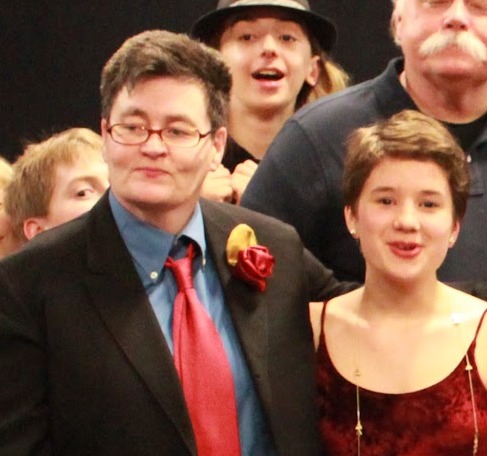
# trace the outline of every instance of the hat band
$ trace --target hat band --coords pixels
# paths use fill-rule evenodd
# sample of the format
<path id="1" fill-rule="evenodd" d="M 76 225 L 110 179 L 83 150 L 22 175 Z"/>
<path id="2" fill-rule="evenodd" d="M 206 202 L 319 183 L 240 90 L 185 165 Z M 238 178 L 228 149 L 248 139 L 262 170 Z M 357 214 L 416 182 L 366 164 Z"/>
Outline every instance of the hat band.
<path id="1" fill-rule="evenodd" d="M 293 0 L 267 0 L 264 2 L 261 0 L 237 0 L 228 7 L 247 6 L 276 6 L 287 7 L 300 10 L 307 11 L 305 7 L 299 3 Z"/>

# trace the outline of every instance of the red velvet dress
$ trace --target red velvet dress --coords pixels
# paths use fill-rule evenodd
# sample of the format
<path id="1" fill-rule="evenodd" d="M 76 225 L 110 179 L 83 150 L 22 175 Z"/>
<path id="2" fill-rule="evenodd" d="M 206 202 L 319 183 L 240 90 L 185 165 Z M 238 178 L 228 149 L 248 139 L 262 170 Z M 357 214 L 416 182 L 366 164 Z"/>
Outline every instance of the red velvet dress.
<path id="1" fill-rule="evenodd" d="M 416 392 L 401 394 L 384 394 L 360 389 L 360 405 L 363 434 L 361 440 L 361 456 L 469 456 L 473 455 L 474 425 L 469 379 L 465 368 L 466 364 L 464 357 L 454 371 L 438 384 Z M 324 454 L 332 456 L 350 456 L 357 455 L 357 438 L 355 428 L 357 421 L 356 398 L 356 387 L 341 376 L 332 363 L 324 341 L 323 330 L 317 354 L 320 415 L 320 429 L 324 444 Z M 483 385 L 478 374 L 474 353 L 478 330 L 468 350 L 469 359 L 472 366 L 472 377 L 479 432 L 478 456 L 487 456 L 487 391 Z"/>

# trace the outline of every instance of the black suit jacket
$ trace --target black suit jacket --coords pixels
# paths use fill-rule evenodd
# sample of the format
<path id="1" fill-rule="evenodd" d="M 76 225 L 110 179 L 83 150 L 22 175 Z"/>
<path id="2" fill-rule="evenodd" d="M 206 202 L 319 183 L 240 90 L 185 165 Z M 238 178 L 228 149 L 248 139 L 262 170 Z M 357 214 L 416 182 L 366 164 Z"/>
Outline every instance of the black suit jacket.
<path id="1" fill-rule="evenodd" d="M 127 249 L 118 231 L 105 196 L 87 215 L 35 238 L 24 250 L 0 262 L 0 454 L 127 455 L 196 455 L 194 436 L 173 360 Z M 301 456 L 320 454 L 316 420 L 312 337 L 308 319 L 308 300 L 322 298 L 344 290 L 303 247 L 294 229 L 275 220 L 234 206 L 202 201 L 202 205 L 208 248 L 216 266 L 224 293 L 277 449 L 280 455 Z M 275 257 L 275 270 L 262 294 L 232 276 L 224 253 L 229 232 L 239 223 L 246 223 L 254 229 L 260 244 L 267 246 Z"/>

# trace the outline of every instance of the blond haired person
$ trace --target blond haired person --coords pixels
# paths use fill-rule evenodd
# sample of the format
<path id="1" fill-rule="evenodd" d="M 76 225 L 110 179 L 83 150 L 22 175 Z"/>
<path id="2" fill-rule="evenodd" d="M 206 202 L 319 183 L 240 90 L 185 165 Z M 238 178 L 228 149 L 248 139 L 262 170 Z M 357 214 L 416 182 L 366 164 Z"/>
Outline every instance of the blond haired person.
<path id="1" fill-rule="evenodd" d="M 102 156 L 103 141 L 100 135 L 87 128 L 72 128 L 55 134 L 41 142 L 28 145 L 23 154 L 14 162 L 12 180 L 6 191 L 5 200 L 6 211 L 10 215 L 17 238 L 23 243 L 31 239 L 41 232 L 59 225 L 77 217 L 90 209 L 108 188 L 108 170 Z"/>
<path id="2" fill-rule="evenodd" d="M 13 233 L 12 225 L 10 217 L 5 211 L 4 204 L 4 198 L 5 190 L 12 178 L 13 173 L 11 164 L 7 160 L 0 156 L 0 258 L 1 258 L 13 252 L 18 249 L 19 243 Z"/>

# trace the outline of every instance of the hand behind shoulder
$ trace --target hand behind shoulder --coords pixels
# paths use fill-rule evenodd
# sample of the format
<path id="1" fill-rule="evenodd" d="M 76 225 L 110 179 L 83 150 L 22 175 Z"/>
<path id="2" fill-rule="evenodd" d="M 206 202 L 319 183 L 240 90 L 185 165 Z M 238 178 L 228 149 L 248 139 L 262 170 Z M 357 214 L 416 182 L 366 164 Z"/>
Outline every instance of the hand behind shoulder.
<path id="1" fill-rule="evenodd" d="M 231 183 L 233 190 L 235 199 L 238 204 L 250 180 L 257 169 L 258 164 L 251 160 L 247 160 L 237 165 L 231 177 Z"/>
<path id="2" fill-rule="evenodd" d="M 229 170 L 220 164 L 216 170 L 208 173 L 203 183 L 201 191 L 201 196 L 208 199 L 216 201 L 230 201 L 233 194 L 233 189 L 231 183 L 231 176 Z"/>
<path id="3" fill-rule="evenodd" d="M 257 170 L 258 164 L 252 160 L 248 159 L 241 163 L 236 166 L 233 174 L 241 175 L 245 175 L 249 177 L 252 177 L 256 170 Z"/>

